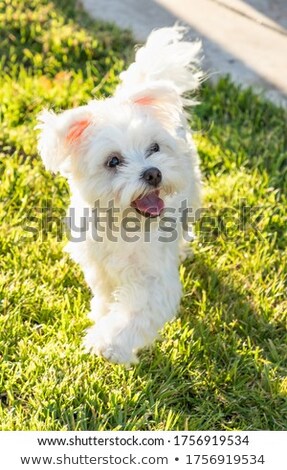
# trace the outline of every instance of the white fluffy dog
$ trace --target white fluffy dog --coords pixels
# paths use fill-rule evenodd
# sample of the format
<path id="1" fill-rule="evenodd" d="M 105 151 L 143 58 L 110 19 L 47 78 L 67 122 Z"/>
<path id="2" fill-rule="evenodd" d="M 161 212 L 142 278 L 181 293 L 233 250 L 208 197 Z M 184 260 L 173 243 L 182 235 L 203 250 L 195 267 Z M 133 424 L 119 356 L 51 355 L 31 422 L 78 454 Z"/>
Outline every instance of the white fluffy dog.
<path id="1" fill-rule="evenodd" d="M 117 363 L 131 364 L 137 361 L 137 351 L 152 342 L 163 325 L 175 315 L 180 302 L 181 288 L 178 271 L 181 250 L 186 250 L 183 244 L 182 215 L 183 204 L 194 211 L 200 206 L 200 174 L 197 153 L 189 131 L 183 108 L 193 103 L 183 95 L 197 88 L 202 77 L 197 68 L 200 43 L 192 43 L 184 40 L 185 28 L 176 26 L 157 30 L 151 33 L 145 46 L 137 50 L 135 62 L 120 76 L 121 82 L 113 97 L 103 100 L 92 100 L 87 105 L 58 114 L 48 111 L 42 112 L 39 118 L 40 124 L 39 150 L 46 168 L 54 172 L 59 171 L 68 178 L 72 195 L 68 216 L 73 217 L 76 226 L 85 221 L 84 239 L 69 242 L 67 250 L 75 261 L 80 264 L 93 294 L 91 305 L 91 318 L 95 324 L 88 330 L 84 340 L 86 349 Z M 173 231 L 165 225 L 169 211 L 172 215 Z M 94 230 L 101 226 L 100 236 Z M 103 230 L 102 220 L 107 224 Z"/>

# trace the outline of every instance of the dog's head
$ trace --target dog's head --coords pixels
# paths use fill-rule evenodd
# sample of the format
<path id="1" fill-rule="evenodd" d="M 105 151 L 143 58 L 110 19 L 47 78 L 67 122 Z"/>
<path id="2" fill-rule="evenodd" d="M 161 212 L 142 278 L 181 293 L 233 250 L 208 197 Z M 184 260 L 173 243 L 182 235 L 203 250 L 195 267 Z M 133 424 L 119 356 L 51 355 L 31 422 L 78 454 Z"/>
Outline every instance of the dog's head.
<path id="1" fill-rule="evenodd" d="M 44 111 L 39 117 L 40 125 L 39 150 L 46 168 L 54 172 L 60 171 L 63 175 L 68 175 L 72 185 L 87 204 L 92 205 L 99 200 L 104 206 L 110 202 L 122 210 L 132 206 L 143 215 L 153 217 L 159 216 L 164 207 L 167 196 L 182 192 L 190 175 L 190 159 L 188 153 L 181 102 L 177 93 L 172 87 L 159 83 L 148 88 L 133 90 L 127 96 L 120 92 L 114 97 L 101 101 L 91 101 L 88 105 L 67 111 L 57 115 L 49 111 Z"/>

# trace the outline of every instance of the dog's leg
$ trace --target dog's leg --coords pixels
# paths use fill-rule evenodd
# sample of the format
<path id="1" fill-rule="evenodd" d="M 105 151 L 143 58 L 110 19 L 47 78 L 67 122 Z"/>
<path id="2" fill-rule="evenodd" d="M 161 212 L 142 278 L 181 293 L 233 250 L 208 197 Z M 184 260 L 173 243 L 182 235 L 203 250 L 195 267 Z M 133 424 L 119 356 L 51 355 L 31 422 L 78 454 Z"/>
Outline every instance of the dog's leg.
<path id="1" fill-rule="evenodd" d="M 179 259 L 180 263 L 182 263 L 187 259 L 193 260 L 194 256 L 193 249 L 192 250 L 191 244 L 195 237 L 192 230 L 192 227 L 188 227 L 188 231 L 183 232 L 183 230 L 181 226 L 180 225 L 178 229 L 179 237 Z"/>
<path id="2" fill-rule="evenodd" d="M 112 362 L 128 364 L 137 362 L 137 351 L 145 346 L 150 345 L 157 336 L 158 332 L 168 320 L 172 319 L 176 313 L 180 299 L 181 291 L 180 284 L 177 273 L 171 274 L 167 272 L 164 280 L 157 279 L 146 281 L 146 285 L 141 285 L 134 283 L 130 284 L 123 289 L 119 289 L 117 296 L 117 301 L 110 305 L 110 309 L 108 314 L 100 318 L 93 327 L 89 329 L 87 335 L 84 340 L 84 345 L 89 351 L 104 357 Z"/>

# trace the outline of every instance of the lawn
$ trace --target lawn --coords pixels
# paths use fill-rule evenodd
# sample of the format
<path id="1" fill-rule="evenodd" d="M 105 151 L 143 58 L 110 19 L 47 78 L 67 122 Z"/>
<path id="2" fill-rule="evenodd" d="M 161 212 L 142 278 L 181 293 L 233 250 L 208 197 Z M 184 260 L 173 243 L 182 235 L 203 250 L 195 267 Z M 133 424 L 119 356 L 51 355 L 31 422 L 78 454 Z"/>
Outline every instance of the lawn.
<path id="1" fill-rule="evenodd" d="M 80 269 L 62 252 L 66 237 L 56 219 L 64 215 L 69 199 L 68 187 L 64 178 L 46 173 L 36 150 L 35 116 L 44 106 L 59 110 L 83 104 L 92 97 L 106 96 L 113 91 L 119 73 L 132 56 L 133 40 L 129 32 L 123 32 L 110 25 L 92 22 L 69 1 L 29 0 L 0 0 L 0 47 L 1 65 L 0 88 L 1 125 L 0 133 L 1 301 L 0 324 L 0 430 L 182 430 L 287 429 L 287 351 L 286 248 L 287 206 L 286 202 L 287 150 L 286 112 L 252 94 L 250 90 L 242 91 L 225 78 L 214 87 L 206 83 L 200 92 L 201 105 L 192 111 L 190 118 L 201 157 L 205 186 L 204 215 L 197 227 L 197 240 L 194 244 L 195 257 L 180 268 L 184 289 L 180 312 L 176 319 L 165 327 L 161 340 L 142 353 L 139 365 L 130 369 L 84 354 L 80 346 L 87 320 L 90 294 Z"/>

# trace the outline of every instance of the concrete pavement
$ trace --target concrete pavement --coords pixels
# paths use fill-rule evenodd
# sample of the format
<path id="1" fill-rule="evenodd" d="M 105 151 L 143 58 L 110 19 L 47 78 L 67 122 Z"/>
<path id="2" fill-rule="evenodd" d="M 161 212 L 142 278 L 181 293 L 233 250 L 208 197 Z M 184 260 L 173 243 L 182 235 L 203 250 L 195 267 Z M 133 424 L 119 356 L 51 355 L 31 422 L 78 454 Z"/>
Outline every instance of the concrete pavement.
<path id="1" fill-rule="evenodd" d="M 202 38 L 205 58 L 203 65 L 213 79 L 222 74 L 230 74 L 234 81 L 245 86 L 252 85 L 257 92 L 264 93 L 270 100 L 287 107 L 287 0 L 112 0 L 80 0 L 84 8 L 95 18 L 113 22 L 124 28 L 131 28 L 137 40 L 143 42 L 151 30 L 158 27 L 172 25 L 178 20 L 190 27 L 192 38 Z"/>

